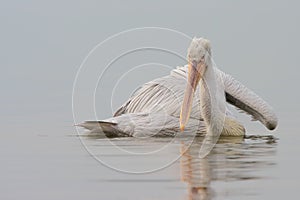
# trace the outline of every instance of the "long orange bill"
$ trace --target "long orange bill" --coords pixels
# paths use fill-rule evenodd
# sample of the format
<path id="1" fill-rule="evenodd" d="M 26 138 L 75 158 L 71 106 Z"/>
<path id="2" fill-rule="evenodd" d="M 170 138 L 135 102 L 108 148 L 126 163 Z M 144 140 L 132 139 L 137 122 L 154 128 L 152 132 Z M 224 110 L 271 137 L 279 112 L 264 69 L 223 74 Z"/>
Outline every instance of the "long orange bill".
<path id="1" fill-rule="evenodd" d="M 200 71 L 204 64 L 203 62 L 198 63 L 196 62 L 192 62 L 194 63 L 189 63 L 188 68 L 188 82 L 186 88 L 180 115 L 180 130 L 183 131 L 188 121 L 190 116 L 191 110 L 193 103 L 193 99 L 194 93 L 196 89 L 200 79 L 201 79 L 201 75 Z"/>

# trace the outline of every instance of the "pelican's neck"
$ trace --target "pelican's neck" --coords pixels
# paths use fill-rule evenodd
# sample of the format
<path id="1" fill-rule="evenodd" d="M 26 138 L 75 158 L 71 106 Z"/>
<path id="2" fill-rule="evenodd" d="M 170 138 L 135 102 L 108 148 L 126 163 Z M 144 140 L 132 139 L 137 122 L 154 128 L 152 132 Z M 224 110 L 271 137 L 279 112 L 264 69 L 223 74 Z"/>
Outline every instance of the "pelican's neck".
<path id="1" fill-rule="evenodd" d="M 203 77 L 200 82 L 200 103 L 202 115 L 206 124 L 207 129 L 207 133 L 211 132 L 214 135 L 218 135 L 222 132 L 223 126 L 225 119 L 225 112 L 221 112 L 220 107 L 219 109 L 219 104 L 221 105 L 222 104 L 224 100 L 222 99 L 218 99 L 218 88 L 213 66 L 210 60 L 209 62 Z"/>
<path id="2" fill-rule="evenodd" d="M 226 135 L 244 135 L 245 131 L 243 126 L 235 120 L 230 118 L 226 116 L 226 102 L 225 98 L 224 85 L 220 79 L 217 79 L 214 67 L 211 60 L 209 60 L 208 65 L 203 77 L 200 82 L 200 99 L 201 113 L 204 120 L 206 124 L 207 129 L 207 133 L 213 136 Z"/>

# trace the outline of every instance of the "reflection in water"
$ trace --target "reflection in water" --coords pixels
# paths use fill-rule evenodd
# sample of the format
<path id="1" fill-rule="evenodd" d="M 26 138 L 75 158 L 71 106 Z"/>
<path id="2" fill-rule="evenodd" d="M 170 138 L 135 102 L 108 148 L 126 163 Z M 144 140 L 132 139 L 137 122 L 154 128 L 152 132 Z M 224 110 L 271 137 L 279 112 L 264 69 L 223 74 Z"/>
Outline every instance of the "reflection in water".
<path id="1" fill-rule="evenodd" d="M 180 152 L 182 156 L 180 160 L 181 175 L 181 179 L 182 181 L 187 183 L 188 185 L 188 199 L 209 199 L 209 189 L 211 178 L 211 174 L 209 164 L 207 159 L 205 158 L 203 159 L 199 158 L 198 154 L 193 152 L 196 150 L 194 146 L 200 146 L 198 145 L 193 144 L 190 148 L 183 143 L 182 144 L 180 150 Z M 201 148 L 196 149 L 198 150 Z"/>
<path id="2" fill-rule="evenodd" d="M 183 142 L 181 143 L 180 150 L 181 157 L 180 161 L 181 177 L 181 181 L 187 183 L 188 191 L 188 199 L 206 200 L 211 199 L 214 195 L 213 189 L 211 186 L 211 181 L 229 181 L 242 180 L 244 181 L 262 178 L 252 172 L 262 167 L 266 167 L 269 165 L 274 165 L 271 160 L 266 159 L 270 156 L 274 156 L 276 152 L 274 138 L 269 136 L 257 136 L 255 139 L 250 137 L 249 139 L 237 138 L 220 138 L 213 151 L 204 159 L 199 158 L 199 152 L 203 138 L 197 137 L 191 146 Z"/>
<path id="3" fill-rule="evenodd" d="M 110 177 L 101 181 L 118 183 L 140 183 L 154 185 L 157 187 L 152 191 L 162 190 L 165 192 L 166 188 L 174 191 L 173 184 L 183 185 L 179 181 L 183 182 L 188 188 L 176 188 L 182 192 L 187 193 L 186 199 L 210 200 L 218 197 L 221 199 L 231 199 L 234 197 L 237 199 L 247 199 L 246 197 L 258 196 L 264 192 L 264 181 L 269 178 L 266 173 L 277 163 L 276 156 L 276 139 L 271 136 L 246 136 L 245 138 L 237 137 L 221 137 L 215 147 L 209 155 L 203 159 L 199 159 L 199 152 L 204 137 L 188 137 L 184 136 L 175 138 L 165 137 L 140 139 L 142 138 L 129 138 L 82 137 L 84 143 L 91 152 L 108 166 L 125 171 L 142 172 L 149 170 L 158 169 L 165 167 L 163 172 L 159 170 L 154 173 L 146 173 L 139 176 L 129 176 L 125 175 L 112 178 Z M 180 155 L 180 160 L 172 167 L 180 167 L 180 178 L 177 170 L 173 171 L 168 164 L 178 160 Z M 139 184 L 140 188 L 149 187 Z"/>

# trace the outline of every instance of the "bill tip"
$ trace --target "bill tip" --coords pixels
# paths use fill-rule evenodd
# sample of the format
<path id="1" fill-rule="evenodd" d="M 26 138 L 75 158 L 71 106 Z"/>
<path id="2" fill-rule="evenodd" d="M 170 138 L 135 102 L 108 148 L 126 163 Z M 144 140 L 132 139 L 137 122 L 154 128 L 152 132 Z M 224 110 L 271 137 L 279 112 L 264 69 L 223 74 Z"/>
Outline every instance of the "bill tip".
<path id="1" fill-rule="evenodd" d="M 183 132 L 185 128 L 186 127 L 182 124 L 180 124 L 180 131 Z"/>

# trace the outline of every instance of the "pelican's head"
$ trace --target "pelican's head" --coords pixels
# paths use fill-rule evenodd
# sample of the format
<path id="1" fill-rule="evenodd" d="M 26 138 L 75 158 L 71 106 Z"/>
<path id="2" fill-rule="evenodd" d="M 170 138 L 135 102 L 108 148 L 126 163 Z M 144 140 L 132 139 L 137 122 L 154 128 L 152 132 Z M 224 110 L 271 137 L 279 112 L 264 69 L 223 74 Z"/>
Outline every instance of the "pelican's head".
<path id="1" fill-rule="evenodd" d="M 188 81 L 183 102 L 180 115 L 180 128 L 182 132 L 189 118 L 192 106 L 193 95 L 200 80 L 204 75 L 208 66 L 210 66 L 211 58 L 211 49 L 209 40 L 202 38 L 194 38 L 191 43 L 188 49 L 187 59 L 188 63 Z"/>
<path id="2" fill-rule="evenodd" d="M 211 50 L 210 41 L 206 39 L 202 38 L 193 38 L 193 39 L 188 49 L 187 58 L 188 62 L 192 64 L 194 62 L 200 63 L 202 61 L 207 61 L 209 56 L 211 55 Z"/>

